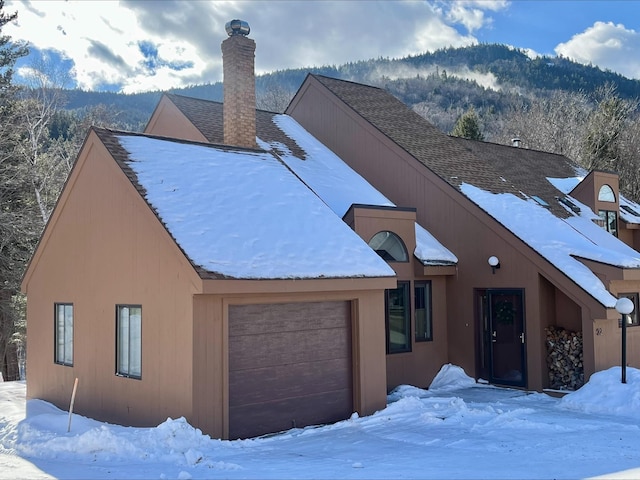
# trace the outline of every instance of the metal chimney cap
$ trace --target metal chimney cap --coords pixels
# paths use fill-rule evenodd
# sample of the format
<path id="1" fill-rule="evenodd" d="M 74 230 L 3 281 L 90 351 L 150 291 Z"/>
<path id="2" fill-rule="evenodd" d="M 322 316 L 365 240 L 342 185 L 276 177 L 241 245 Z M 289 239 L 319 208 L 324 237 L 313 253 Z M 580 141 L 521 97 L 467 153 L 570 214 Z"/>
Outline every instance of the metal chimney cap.
<path id="1" fill-rule="evenodd" d="M 250 28 L 248 22 L 239 19 L 235 19 L 226 23 L 225 28 L 226 31 L 229 36 L 237 35 L 241 35 L 245 36 L 250 33 Z"/>

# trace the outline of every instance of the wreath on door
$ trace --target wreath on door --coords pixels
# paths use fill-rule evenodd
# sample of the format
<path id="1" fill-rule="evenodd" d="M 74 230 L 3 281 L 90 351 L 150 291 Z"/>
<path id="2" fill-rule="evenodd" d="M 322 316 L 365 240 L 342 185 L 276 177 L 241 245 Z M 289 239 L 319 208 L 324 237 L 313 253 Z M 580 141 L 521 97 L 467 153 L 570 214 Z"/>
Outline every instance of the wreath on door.
<path id="1" fill-rule="evenodd" d="M 499 301 L 495 303 L 493 310 L 496 322 L 502 325 L 512 325 L 514 322 L 516 311 L 511 301 Z"/>

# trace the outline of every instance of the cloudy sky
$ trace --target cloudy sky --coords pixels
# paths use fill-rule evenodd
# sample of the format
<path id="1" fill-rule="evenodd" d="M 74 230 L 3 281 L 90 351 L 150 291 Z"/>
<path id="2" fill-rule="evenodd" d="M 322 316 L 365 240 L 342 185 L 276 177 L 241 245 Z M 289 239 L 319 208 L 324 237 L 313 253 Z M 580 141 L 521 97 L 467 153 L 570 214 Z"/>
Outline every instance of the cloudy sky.
<path id="1" fill-rule="evenodd" d="M 462 46 L 477 43 L 501 43 L 529 50 L 534 54 L 561 55 L 618 72 L 630 78 L 640 78 L 640 1 L 636 0 L 528 0 L 355 0 L 218 1 L 154 0 L 91 1 L 73 0 L 5 0 L 4 13 L 18 12 L 18 22 L 4 26 L 2 33 L 28 41 L 32 52 L 19 66 L 33 66 L 42 56 L 70 73 L 70 82 L 65 86 L 91 90 L 133 92 L 170 89 L 222 80 L 220 43 L 226 38 L 224 26 L 227 21 L 237 18 L 248 21 L 251 28 L 250 37 L 257 41 L 256 69 L 259 74 L 281 69 L 340 64 L 347 62 L 382 57 L 396 58 L 450 46 Z"/>

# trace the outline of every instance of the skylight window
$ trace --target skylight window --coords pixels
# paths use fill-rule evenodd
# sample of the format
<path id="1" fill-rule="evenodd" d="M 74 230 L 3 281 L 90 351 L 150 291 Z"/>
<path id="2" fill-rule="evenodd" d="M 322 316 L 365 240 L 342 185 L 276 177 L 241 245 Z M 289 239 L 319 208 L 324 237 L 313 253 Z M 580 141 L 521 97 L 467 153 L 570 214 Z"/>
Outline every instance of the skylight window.
<path id="1" fill-rule="evenodd" d="M 637 212 L 637 211 L 630 207 L 626 205 L 621 205 L 621 208 L 627 212 L 635 216 L 640 217 L 640 213 Z"/>
<path id="2" fill-rule="evenodd" d="M 537 203 L 545 208 L 550 208 L 550 205 L 544 200 L 538 196 L 534 195 L 532 195 L 531 198 L 533 198 Z"/>
<path id="3" fill-rule="evenodd" d="M 572 201 L 569 198 L 565 197 L 557 197 L 558 201 L 570 209 L 576 214 L 580 213 L 580 208 Z"/>

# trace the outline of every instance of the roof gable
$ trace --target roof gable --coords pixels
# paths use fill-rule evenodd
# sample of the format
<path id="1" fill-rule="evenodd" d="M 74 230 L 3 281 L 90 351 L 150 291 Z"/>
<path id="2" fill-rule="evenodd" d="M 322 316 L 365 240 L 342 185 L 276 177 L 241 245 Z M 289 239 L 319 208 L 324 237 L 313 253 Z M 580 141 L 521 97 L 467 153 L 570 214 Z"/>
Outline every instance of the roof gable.
<path id="1" fill-rule="evenodd" d="M 219 277 L 252 279 L 378 277 L 395 275 L 393 270 L 381 259 L 338 217 L 270 153 L 255 150 L 239 149 L 163 139 L 142 135 L 95 129 L 105 145 L 175 240 L 203 277 Z"/>

